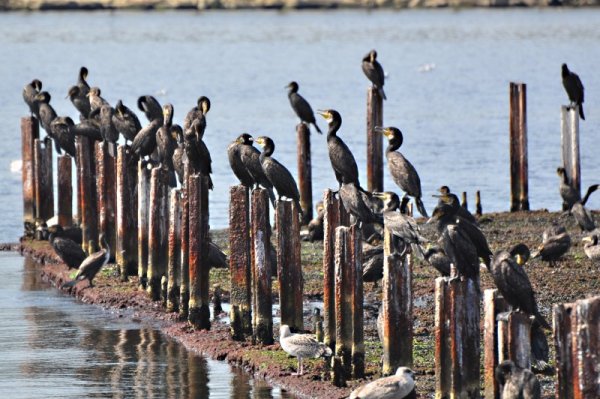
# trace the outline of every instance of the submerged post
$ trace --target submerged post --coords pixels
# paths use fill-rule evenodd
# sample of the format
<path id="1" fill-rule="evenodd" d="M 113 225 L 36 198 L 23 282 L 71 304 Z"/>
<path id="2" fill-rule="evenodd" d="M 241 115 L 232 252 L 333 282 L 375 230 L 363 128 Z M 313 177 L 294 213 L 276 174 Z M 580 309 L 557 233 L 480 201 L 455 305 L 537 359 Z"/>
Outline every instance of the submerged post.
<path id="1" fill-rule="evenodd" d="M 91 139 L 81 136 L 76 137 L 78 181 L 78 186 L 79 196 L 81 203 L 80 207 L 81 211 L 80 220 L 82 231 L 82 247 L 87 253 L 94 250 L 89 246 L 90 240 L 97 240 L 98 236 L 98 221 L 96 203 L 95 185 L 93 181 L 93 176 L 95 176 L 95 163 L 92 154 L 92 144 Z"/>
<path id="2" fill-rule="evenodd" d="M 169 224 L 168 235 L 168 274 L 167 297 L 167 311 L 176 313 L 179 309 L 180 284 L 181 258 L 181 211 L 180 190 L 176 189 L 171 189 L 170 196 Z"/>
<path id="3" fill-rule="evenodd" d="M 352 285 L 353 275 L 349 231 L 347 227 L 341 226 L 336 229 L 335 236 L 335 287 L 336 343 L 334 355 L 342 365 L 341 369 L 334 368 L 334 380 L 339 380 L 344 381 L 350 378 L 352 369 L 352 342 L 353 338 L 352 313 Z M 344 374 L 339 379 L 335 374 L 340 372 Z"/>
<path id="4" fill-rule="evenodd" d="M 137 244 L 138 233 L 137 226 L 137 206 L 138 206 L 136 185 L 137 167 L 137 163 L 133 162 L 131 155 L 127 152 L 127 148 L 123 146 L 119 146 L 117 152 L 117 170 L 116 174 L 117 186 L 117 190 L 116 199 L 117 203 L 116 238 L 116 261 L 119 266 L 120 272 L 120 277 L 122 281 L 127 281 L 128 276 L 137 274 L 138 245 Z"/>
<path id="5" fill-rule="evenodd" d="M 140 289 L 147 289 L 148 251 L 148 235 L 149 213 L 150 187 L 150 171 L 146 166 L 145 161 L 141 160 L 138 163 L 137 193 L 138 197 L 137 215 L 138 221 L 137 231 L 138 237 L 138 269 L 139 285 Z"/>
<path id="6" fill-rule="evenodd" d="M 33 117 L 22 117 L 21 122 L 22 152 L 22 173 L 23 195 L 24 217 L 24 221 L 28 221 L 32 222 L 36 216 L 36 187 L 34 169 L 34 150 L 35 140 L 39 138 L 39 125 L 37 119 Z"/>
<path id="7" fill-rule="evenodd" d="M 45 221 L 54 216 L 54 193 L 53 188 L 52 141 L 49 137 L 43 140 L 36 139 L 34 145 L 34 168 L 36 187 L 35 191 L 36 195 L 36 217 L 41 218 Z"/>
<path id="8" fill-rule="evenodd" d="M 73 215 L 72 211 L 73 207 L 72 171 L 72 157 L 66 154 L 58 157 L 57 161 L 58 195 L 58 224 L 64 227 L 71 226 L 73 223 Z"/>
<path id="9" fill-rule="evenodd" d="M 252 240 L 252 250 L 253 310 L 253 338 L 256 342 L 268 345 L 273 343 L 272 297 L 271 284 L 271 275 L 270 244 L 269 205 L 267 191 L 263 189 L 255 189 L 252 193 L 251 222 Z"/>
<path id="10" fill-rule="evenodd" d="M 230 316 L 232 337 L 236 340 L 241 340 L 252 334 L 252 290 L 250 244 L 250 219 L 249 188 L 242 185 L 230 186 L 229 230 L 230 252 L 229 258 L 231 281 L 231 290 L 230 299 L 231 307 Z"/>
<path id="11" fill-rule="evenodd" d="M 349 238 L 350 262 L 348 265 L 352 274 L 351 287 L 352 330 L 352 376 L 357 379 L 364 377 L 365 367 L 365 360 L 363 300 L 362 259 L 362 236 L 361 229 L 355 224 L 349 228 Z"/>
<path id="12" fill-rule="evenodd" d="M 190 293 L 188 322 L 197 329 L 210 329 L 209 288 L 209 263 L 207 262 L 208 246 L 208 185 L 205 177 L 198 174 L 189 175 L 187 183 L 189 206 L 189 271 Z"/>
<path id="13" fill-rule="evenodd" d="M 399 366 L 413 367 L 413 342 L 412 269 L 412 263 L 409 256 L 400 256 L 394 247 L 394 240 L 391 231 L 385 226 L 384 231 L 384 264 L 382 288 L 383 296 L 382 302 L 383 320 L 383 375 L 393 375 Z"/>
<path id="14" fill-rule="evenodd" d="M 511 212 L 518 211 L 529 211 L 528 188 L 527 128 L 526 107 L 526 85 L 523 83 L 516 83 L 510 82 L 510 162 L 511 184 L 511 204 L 510 208 Z"/>
<path id="15" fill-rule="evenodd" d="M 180 289 L 179 312 L 181 318 L 186 319 L 189 317 L 189 301 L 190 297 L 189 288 L 189 209 L 189 191 L 187 186 L 189 178 L 189 166 L 187 163 L 184 167 L 184 184 L 181 197 L 181 252 Z"/>
<path id="16" fill-rule="evenodd" d="M 581 178 L 580 159 L 579 136 L 579 116 L 578 107 L 573 108 L 566 106 L 561 106 L 561 143 L 562 163 L 565 170 L 570 186 L 574 188 L 578 193 L 581 193 Z"/>
<path id="17" fill-rule="evenodd" d="M 335 275 L 335 230 L 339 223 L 339 199 L 335 198 L 333 192 L 329 189 L 325 191 L 323 200 L 324 212 L 323 268 L 324 282 L 323 294 L 324 308 L 324 343 L 329 346 L 332 350 L 335 349 L 335 332 L 336 328 L 335 305 L 335 293 L 334 289 Z"/>
<path id="18" fill-rule="evenodd" d="M 383 138 L 381 134 L 375 132 L 374 128 L 378 126 L 383 126 L 383 100 L 376 87 L 370 86 L 367 92 L 367 190 L 372 192 L 375 191 L 383 192 Z"/>
<path id="19" fill-rule="evenodd" d="M 99 225 L 99 233 L 105 235 L 111 250 L 111 259 L 115 259 L 116 243 L 116 190 L 115 167 L 115 159 L 108 152 L 108 144 L 105 142 L 95 142 L 95 148 L 96 170 L 96 182 L 98 203 Z"/>
<path id="20" fill-rule="evenodd" d="M 312 192 L 312 171 L 311 160 L 310 137 L 310 131 L 308 125 L 302 122 L 296 126 L 297 138 L 297 151 L 298 173 L 298 183 L 300 194 L 300 202 L 303 214 L 302 225 L 307 225 L 313 217 Z"/>

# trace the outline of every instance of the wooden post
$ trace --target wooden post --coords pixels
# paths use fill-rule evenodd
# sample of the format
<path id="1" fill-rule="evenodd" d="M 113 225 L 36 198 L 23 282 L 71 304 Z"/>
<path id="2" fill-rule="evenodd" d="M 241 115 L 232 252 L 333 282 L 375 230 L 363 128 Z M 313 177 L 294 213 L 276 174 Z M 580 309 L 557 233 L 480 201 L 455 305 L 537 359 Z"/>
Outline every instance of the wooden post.
<path id="1" fill-rule="evenodd" d="M 379 133 L 375 132 L 374 128 L 378 126 L 383 126 L 383 100 L 379 94 L 378 90 L 374 87 L 370 86 L 367 92 L 367 189 L 372 192 L 377 191 L 381 192 L 384 190 L 383 179 L 383 136 Z"/>
<path id="2" fill-rule="evenodd" d="M 189 192 L 187 186 L 189 171 L 189 166 L 187 163 L 184 168 L 184 184 L 182 193 L 181 204 L 182 211 L 181 216 L 181 268 L 180 275 L 181 279 L 180 284 L 180 292 L 179 309 L 181 318 L 186 319 L 189 317 L 189 301 L 190 297 L 189 284 L 189 206 Z"/>
<path id="3" fill-rule="evenodd" d="M 180 283 L 181 259 L 181 211 L 180 190 L 171 188 L 170 197 L 169 225 L 168 234 L 168 274 L 167 297 L 167 311 L 172 312 L 179 312 Z"/>
<path id="4" fill-rule="evenodd" d="M 255 189 L 252 193 L 251 222 L 253 252 L 252 261 L 253 299 L 253 341 L 268 345 L 273 344 L 272 296 L 271 285 L 271 275 L 270 244 L 269 205 L 267 192 L 263 189 Z"/>
<path id="5" fill-rule="evenodd" d="M 277 236 L 277 260 L 281 319 L 281 324 L 287 324 L 294 331 L 303 331 L 303 288 L 302 269 L 300 253 L 300 236 L 299 213 L 297 207 L 292 201 L 286 200 L 281 200 L 277 202 L 276 210 Z"/>
<path id="6" fill-rule="evenodd" d="M 57 161 L 58 195 L 58 224 L 64 227 L 72 226 L 73 222 L 73 217 L 72 213 L 73 205 L 72 174 L 72 158 L 66 154 L 58 157 Z"/>
<path id="7" fill-rule="evenodd" d="M 137 171 L 136 164 L 132 160 L 131 154 L 127 153 L 127 148 L 123 146 L 119 146 L 117 152 L 117 170 L 116 174 L 117 186 L 117 190 L 116 199 L 117 203 L 116 238 L 116 261 L 119 266 L 121 281 L 127 281 L 128 276 L 137 274 L 136 268 L 138 256 L 138 249 L 137 240 L 138 236 L 137 223 L 137 207 L 138 203 L 137 198 L 136 181 Z"/>
<path id="8" fill-rule="evenodd" d="M 342 380 L 346 380 L 350 378 L 352 369 L 351 359 L 352 351 L 353 329 L 352 322 L 352 280 L 353 274 L 350 251 L 350 243 L 349 228 L 342 226 L 336 229 L 335 244 L 335 297 L 336 333 L 336 343 L 334 356 L 341 361 L 343 375 Z M 334 369 L 334 374 L 339 370 Z"/>
<path id="9" fill-rule="evenodd" d="M 517 366 L 529 369 L 531 368 L 531 342 L 530 338 L 531 322 L 529 315 L 522 312 L 516 312 L 512 311 L 502 313 L 497 316 L 498 330 L 498 364 L 505 360 L 513 360 Z"/>
<path id="10" fill-rule="evenodd" d="M 349 247 L 350 263 L 348 264 L 352 277 L 351 284 L 352 332 L 352 376 L 356 379 L 364 377 L 365 367 L 364 323 L 363 308 L 363 291 L 362 268 L 362 234 L 360 228 L 355 224 L 349 228 Z"/>
<path id="11" fill-rule="evenodd" d="M 189 269 L 190 291 L 188 322 L 197 329 L 210 329 L 209 288 L 209 265 L 207 261 L 208 247 L 208 185 L 205 177 L 197 174 L 189 176 L 187 183 L 189 206 Z"/>
<path id="12" fill-rule="evenodd" d="M 98 240 L 98 219 L 96 203 L 96 193 L 94 181 L 95 171 L 95 162 L 92 156 L 92 143 L 90 139 L 79 135 L 76 139 L 78 180 L 78 189 L 79 193 L 81 214 L 80 218 L 82 231 L 82 246 L 85 252 L 89 252 L 94 250 L 89 247 L 90 240 Z"/>
<path id="13" fill-rule="evenodd" d="M 323 290 L 324 312 L 324 343 L 335 350 L 335 333 L 336 329 L 335 316 L 335 293 L 334 289 L 335 275 L 335 230 L 339 223 L 339 204 L 341 201 L 335 197 L 332 191 L 328 189 L 324 193 L 323 205 L 324 207 L 324 237 L 323 264 L 324 286 Z"/>
<path id="14" fill-rule="evenodd" d="M 48 138 L 43 141 L 36 139 L 34 150 L 34 161 L 35 181 L 37 185 L 35 190 L 36 196 L 36 208 L 37 212 L 36 217 L 41 218 L 45 221 L 53 217 L 54 213 L 53 169 L 52 160 L 52 155 L 53 151 L 51 139 Z M 42 141 L 44 144 L 42 147 Z"/>
<path id="15" fill-rule="evenodd" d="M 116 183 L 115 174 L 116 159 L 111 156 L 108 152 L 108 144 L 105 142 L 95 142 L 96 175 L 97 199 L 99 222 L 99 234 L 105 234 L 111 251 L 111 259 L 115 259 L 116 247 Z"/>
<path id="16" fill-rule="evenodd" d="M 579 193 L 581 193 L 580 147 L 579 144 L 579 113 L 577 107 L 573 108 L 566 106 L 561 106 L 561 142 L 562 162 L 570 185 Z"/>
<path id="17" fill-rule="evenodd" d="M 510 82 L 510 159 L 511 181 L 511 212 L 522 210 L 529 211 L 528 188 L 528 169 L 527 146 L 527 130 L 526 107 L 526 85 L 523 83 L 516 83 Z"/>
<path id="18" fill-rule="evenodd" d="M 297 151 L 298 173 L 298 185 L 300 193 L 300 202 L 303 214 L 302 225 L 307 225 L 313 217 L 312 190 L 312 171 L 311 160 L 310 137 L 310 131 L 308 125 L 302 122 L 296 126 L 297 138 Z"/>
<path id="19" fill-rule="evenodd" d="M 496 321 L 497 315 L 507 310 L 507 305 L 503 298 L 499 294 L 497 289 L 488 289 L 484 291 L 484 388 L 485 386 L 484 395 L 486 399 L 499 399 L 500 394 L 498 384 L 495 377 L 495 370 L 499 362 L 498 358 L 499 338 L 496 326 Z"/>
<path id="20" fill-rule="evenodd" d="M 141 160 L 138 162 L 137 197 L 138 201 L 137 214 L 138 224 L 137 228 L 138 240 L 138 273 L 140 289 L 147 289 L 148 251 L 148 235 L 149 213 L 150 187 L 150 170 L 146 167 L 146 163 Z"/>
<path id="21" fill-rule="evenodd" d="M 161 289 L 161 278 L 166 275 L 167 268 L 168 228 L 168 203 L 167 186 L 165 172 L 160 167 L 156 167 L 151 170 L 148 232 L 148 268 L 147 272 L 148 282 L 147 290 L 153 300 L 156 301 L 160 299 Z"/>
<path id="22" fill-rule="evenodd" d="M 478 189 L 476 192 L 476 215 L 478 216 L 482 216 L 482 212 L 481 197 L 480 192 Z"/>
<path id="23" fill-rule="evenodd" d="M 33 222 L 36 216 L 36 187 L 34 169 L 34 152 L 35 140 L 39 138 L 39 125 L 37 119 L 33 117 L 22 117 L 21 122 L 22 148 L 22 173 L 23 195 L 24 217 L 24 221 Z"/>
<path id="24" fill-rule="evenodd" d="M 232 337 L 236 340 L 242 340 L 252 334 L 252 290 L 250 244 L 250 233 L 249 214 L 250 210 L 249 201 L 249 189 L 242 185 L 230 186 L 229 229 L 230 251 L 229 260 L 230 264 L 231 286 L 230 302 L 231 306 L 230 316 Z"/>
<path id="25" fill-rule="evenodd" d="M 450 279 L 441 277 L 436 279 L 435 292 L 436 307 L 435 312 L 436 346 L 435 350 L 436 390 L 436 398 L 452 397 L 461 398 L 480 398 L 480 346 L 479 313 L 479 294 L 476 283 L 471 279 Z"/>
<path id="26" fill-rule="evenodd" d="M 383 375 L 393 375 L 400 366 L 412 367 L 413 361 L 413 342 L 412 269 L 412 264 L 408 256 L 403 257 L 398 254 L 394 254 L 394 241 L 391 231 L 386 227 L 384 231 L 384 264 L 382 288 L 383 296 L 382 302 L 383 318 Z"/>

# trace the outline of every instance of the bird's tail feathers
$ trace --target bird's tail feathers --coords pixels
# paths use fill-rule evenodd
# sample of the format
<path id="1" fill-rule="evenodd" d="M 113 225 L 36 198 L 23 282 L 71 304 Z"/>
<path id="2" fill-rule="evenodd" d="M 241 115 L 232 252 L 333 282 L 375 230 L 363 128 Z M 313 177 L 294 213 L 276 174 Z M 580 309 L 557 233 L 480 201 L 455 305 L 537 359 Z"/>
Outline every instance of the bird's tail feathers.
<path id="1" fill-rule="evenodd" d="M 420 197 L 415 199 L 418 211 L 423 217 L 428 218 L 428 215 L 424 205 Z"/>
<path id="2" fill-rule="evenodd" d="M 547 330 L 551 330 L 551 326 L 549 324 L 541 314 L 537 308 L 536 308 L 534 312 L 534 315 L 536 320 L 541 326 L 543 328 Z"/>
<path id="3" fill-rule="evenodd" d="M 583 110 L 583 106 L 584 105 L 580 104 L 578 106 L 579 109 L 579 113 L 582 120 L 585 120 L 584 112 Z"/>
<path id="4" fill-rule="evenodd" d="M 322 134 L 322 131 L 321 130 L 316 123 L 317 122 L 313 123 L 313 125 L 314 125 L 316 129 L 319 134 Z"/>
<path id="5" fill-rule="evenodd" d="M 383 87 L 378 87 L 378 89 L 379 93 L 383 100 L 387 100 L 387 98 L 384 91 Z"/>

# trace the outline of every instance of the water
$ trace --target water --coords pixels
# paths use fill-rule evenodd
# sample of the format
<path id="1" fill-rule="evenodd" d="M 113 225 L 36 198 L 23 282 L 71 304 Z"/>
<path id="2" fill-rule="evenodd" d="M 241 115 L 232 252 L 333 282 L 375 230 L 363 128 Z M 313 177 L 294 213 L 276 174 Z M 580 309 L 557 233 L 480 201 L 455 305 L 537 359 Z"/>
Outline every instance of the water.
<path id="1" fill-rule="evenodd" d="M 82 304 L 70 297 L 63 295 L 42 281 L 34 263 L 13 253 L 0 253 L 0 268 L 2 275 L 0 282 L 0 377 L 0 395 L 16 399 L 105 397 L 124 398 L 188 398 L 292 398 L 287 393 L 255 380 L 249 375 L 222 362 L 210 360 L 186 350 L 174 341 L 163 336 L 153 325 L 134 321 L 131 317 L 122 317 L 94 306 Z"/>
<path id="2" fill-rule="evenodd" d="M 300 82 L 300 92 L 317 108 L 336 108 L 344 118 L 340 134 L 354 152 L 365 184 L 365 95 L 367 84 L 360 67 L 361 58 L 374 47 L 388 75 L 386 83 L 385 123 L 400 127 L 406 137 L 403 152 L 420 173 L 427 208 L 431 210 L 436 200 L 430 197 L 444 183 L 456 191 L 469 191 L 472 206 L 474 192 L 481 189 L 484 211 L 503 211 L 509 207 L 508 81 L 527 82 L 530 191 L 531 208 L 560 208 L 555 169 L 560 163 L 560 105 L 568 102 L 560 79 L 560 65 L 565 62 L 580 75 L 586 88 L 586 121 L 581 122 L 582 185 L 600 181 L 600 165 L 595 158 L 598 141 L 600 76 L 596 71 L 600 58 L 600 9 L 547 9 L 364 11 L 279 12 L 275 11 L 6 13 L 0 15 L 0 45 L 4 61 L 0 65 L 0 135 L 4 144 L 0 149 L 0 213 L 3 217 L 0 241 L 15 240 L 21 231 L 20 175 L 10 173 L 10 162 L 20 157 L 19 118 L 28 112 L 21 98 L 22 85 L 36 77 L 42 80 L 59 114 L 75 115 L 74 109 L 65 97 L 68 87 L 74 83 L 81 64 L 90 69 L 89 82 L 102 88 L 102 93 L 113 105 L 119 98 L 132 107 L 140 94 L 156 94 L 160 101 L 174 104 L 176 121 L 180 121 L 201 94 L 213 100 L 205 139 L 212 152 L 215 188 L 211 195 L 211 227 L 218 228 L 227 226 L 228 187 L 236 182 L 224 153 L 229 142 L 242 132 L 273 137 L 277 146 L 274 155 L 296 174 L 294 118 L 284 88 L 291 79 Z M 317 200 L 326 187 L 337 187 L 328 159 L 324 137 L 312 135 L 314 195 Z M 600 208 L 600 196 L 591 196 L 590 207 Z M 386 187 L 398 190 L 385 170 Z"/>

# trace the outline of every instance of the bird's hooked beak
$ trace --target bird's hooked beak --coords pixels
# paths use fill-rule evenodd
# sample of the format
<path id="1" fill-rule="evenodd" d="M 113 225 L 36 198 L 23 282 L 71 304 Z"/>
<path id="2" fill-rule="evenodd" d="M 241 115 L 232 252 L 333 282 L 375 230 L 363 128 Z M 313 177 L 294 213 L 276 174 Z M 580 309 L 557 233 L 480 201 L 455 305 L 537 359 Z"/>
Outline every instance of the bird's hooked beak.
<path id="1" fill-rule="evenodd" d="M 387 137 L 388 137 L 391 135 L 391 131 L 389 128 L 377 126 L 374 129 L 375 132 L 380 133 Z"/>
<path id="2" fill-rule="evenodd" d="M 584 243 L 593 243 L 593 241 L 592 237 L 588 236 L 584 237 L 582 239 L 583 244 Z"/>
<path id="3" fill-rule="evenodd" d="M 525 263 L 525 258 L 520 254 L 516 254 L 515 256 L 515 260 L 516 262 L 519 266 L 523 266 Z"/>
<path id="4" fill-rule="evenodd" d="M 317 113 L 320 115 L 329 122 L 332 120 L 332 117 L 330 112 L 326 110 L 317 110 Z"/>
<path id="5" fill-rule="evenodd" d="M 388 199 L 388 195 L 384 192 L 373 192 L 372 195 L 373 196 L 382 200 L 384 200 L 384 201 Z"/>
<path id="6" fill-rule="evenodd" d="M 261 137 L 260 137 L 255 140 L 251 140 L 252 143 L 252 141 L 262 146 L 264 143 L 264 139 Z"/>

